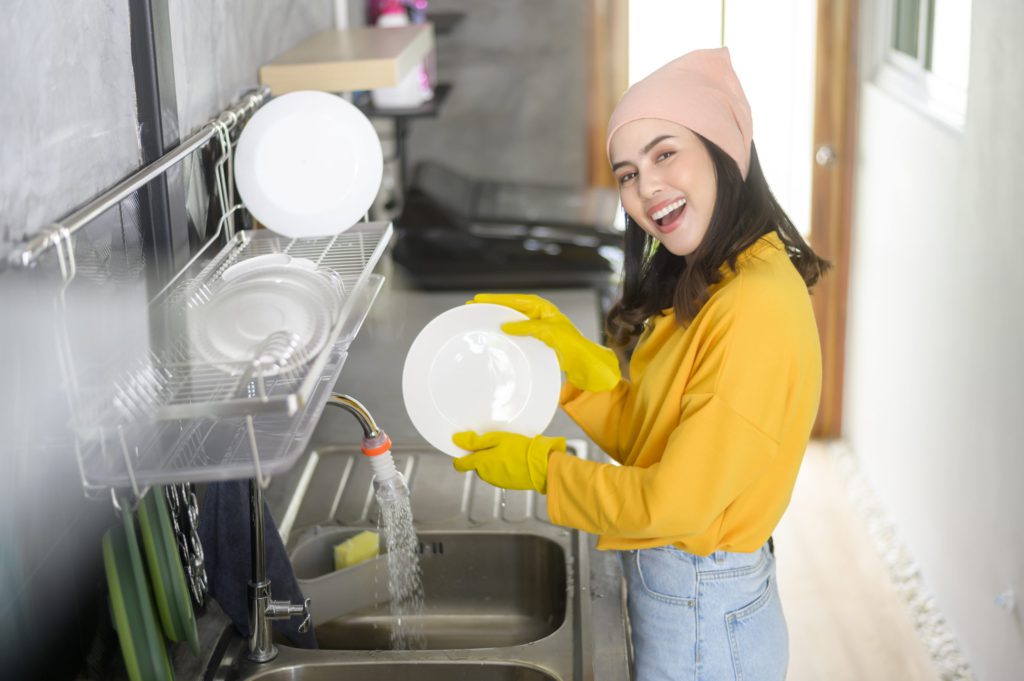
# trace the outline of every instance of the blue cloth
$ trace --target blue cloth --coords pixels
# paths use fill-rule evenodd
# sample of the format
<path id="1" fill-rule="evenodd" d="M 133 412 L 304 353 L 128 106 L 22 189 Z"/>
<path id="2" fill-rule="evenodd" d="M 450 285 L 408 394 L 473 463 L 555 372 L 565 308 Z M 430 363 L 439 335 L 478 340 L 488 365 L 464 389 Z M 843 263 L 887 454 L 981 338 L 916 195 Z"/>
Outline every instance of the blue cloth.
<path id="1" fill-rule="evenodd" d="M 248 606 L 248 584 L 252 578 L 250 539 L 250 501 L 248 480 L 210 483 L 207 487 L 201 504 L 198 533 L 202 544 L 209 585 L 209 593 L 231 619 L 237 631 L 244 637 L 249 637 Z M 265 558 L 266 574 L 270 581 L 273 600 L 302 603 L 304 599 L 282 540 L 267 506 L 264 501 Z M 297 630 L 303 618 L 296 617 L 286 620 L 274 620 L 272 624 L 274 632 L 286 636 L 294 646 L 305 648 L 317 648 L 313 626 L 304 634 Z"/>
<path id="2" fill-rule="evenodd" d="M 634 656 L 636 681 L 676 681 L 680 679 L 703 681 L 732 681 L 736 679 L 756 679 L 760 681 L 783 681 L 788 665 L 788 632 L 777 590 L 774 553 L 767 544 L 754 553 L 716 552 L 706 557 L 697 556 L 670 546 L 620 552 L 628 591 L 627 601 Z"/>

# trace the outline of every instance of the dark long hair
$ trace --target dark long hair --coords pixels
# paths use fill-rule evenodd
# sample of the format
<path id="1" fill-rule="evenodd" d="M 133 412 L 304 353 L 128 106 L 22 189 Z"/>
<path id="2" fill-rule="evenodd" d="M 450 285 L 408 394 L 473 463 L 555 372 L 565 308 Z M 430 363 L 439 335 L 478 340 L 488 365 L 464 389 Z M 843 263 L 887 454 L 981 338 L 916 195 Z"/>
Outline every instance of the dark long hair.
<path id="1" fill-rule="evenodd" d="M 674 309 L 677 321 L 682 326 L 688 325 L 707 301 L 709 287 L 723 279 L 719 269 L 725 262 L 735 272 L 737 256 L 764 235 L 776 232 L 786 247 L 791 261 L 810 290 L 832 264 L 815 254 L 804 240 L 771 192 L 760 166 L 756 149 L 752 142 L 748 175 L 744 182 L 736 162 L 716 145 L 698 135 L 710 154 L 717 179 L 717 197 L 707 232 L 687 265 L 686 258 L 673 254 L 645 231 L 627 214 L 626 221 L 622 294 L 609 311 L 606 321 L 606 332 L 610 346 L 627 351 L 635 345 L 648 319 L 670 307 Z"/>

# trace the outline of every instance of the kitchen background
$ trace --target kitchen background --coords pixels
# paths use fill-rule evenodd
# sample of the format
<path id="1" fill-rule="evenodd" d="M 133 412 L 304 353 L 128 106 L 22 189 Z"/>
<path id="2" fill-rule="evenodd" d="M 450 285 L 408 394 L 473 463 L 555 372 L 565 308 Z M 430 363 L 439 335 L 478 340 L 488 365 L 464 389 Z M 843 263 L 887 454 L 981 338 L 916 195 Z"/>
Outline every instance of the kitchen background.
<path id="1" fill-rule="evenodd" d="M 969 14 L 970 54 L 964 118 L 953 122 L 902 96 L 885 75 L 886 23 L 893 9 L 892 0 L 861 0 L 856 27 L 859 58 L 855 192 L 850 260 L 842 437 L 909 552 L 978 680 L 1014 679 L 1024 667 L 1024 620 L 1019 602 L 1024 590 L 1024 448 L 1024 304 L 1024 270 L 1017 266 L 1021 231 L 1015 196 L 1024 185 L 1024 165 L 1017 141 L 1024 138 L 1024 49 L 1024 5 L 1014 0 L 974 0 Z M 9 0 L 0 35 L 2 145 L 0 149 L 0 254 L 155 157 L 256 85 L 258 67 L 321 29 L 362 23 L 361 8 L 327 0 L 107 1 Z M 5 364 L 0 512 L 1 668 L 52 678 L 89 677 L 116 655 L 116 639 L 109 627 L 99 537 L 115 519 L 108 501 L 85 500 L 73 453 L 52 445 L 67 419 L 49 333 L 57 264 L 52 254 L 33 272 L 0 272 L 0 356 Z M 439 79 L 455 84 L 440 117 L 411 125 L 408 160 L 438 160 L 470 176 L 557 184 L 586 182 L 586 48 L 584 0 L 430 0 L 430 10 L 464 12 L 460 28 L 435 40 Z M 199 156 L 169 174 L 166 194 L 143 193 L 90 224 L 75 244 L 86 282 L 75 315 L 95 325 L 94 352 L 115 353 L 135 345 L 146 289 L 166 279 L 210 229 L 210 179 Z M 771 52 L 776 35 L 746 30 L 743 50 Z M 159 111 L 160 130 L 138 125 Z M 106 283 L 119 284 L 114 303 Z M 160 230 L 149 217 L 166 215 Z"/>

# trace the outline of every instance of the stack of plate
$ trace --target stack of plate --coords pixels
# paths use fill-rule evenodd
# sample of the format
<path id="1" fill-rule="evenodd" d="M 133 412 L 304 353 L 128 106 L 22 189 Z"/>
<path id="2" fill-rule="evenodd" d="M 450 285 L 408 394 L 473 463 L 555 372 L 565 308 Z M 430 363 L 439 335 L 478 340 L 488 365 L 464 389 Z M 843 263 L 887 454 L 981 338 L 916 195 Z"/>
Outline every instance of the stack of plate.
<path id="1" fill-rule="evenodd" d="M 199 654 L 197 625 L 178 554 L 162 488 L 154 487 L 144 497 L 139 510 L 142 537 L 149 573 L 149 581 L 146 575 L 132 511 L 126 505 L 122 510 L 122 523 L 105 532 L 102 543 L 105 569 L 110 595 L 111 614 L 118 636 L 128 676 L 133 681 L 156 681 L 174 679 L 163 635 L 175 642 L 186 641 L 193 654 Z"/>
<path id="2" fill-rule="evenodd" d="M 270 254 L 240 262 L 224 272 L 217 287 L 203 304 L 192 307 L 189 311 L 189 333 L 194 357 L 202 363 L 209 363 L 230 374 L 242 374 L 258 360 L 264 377 L 296 369 L 316 356 L 325 346 L 341 310 L 341 288 L 337 275 L 317 268 L 311 261 L 291 258 L 285 254 Z M 262 357 L 269 337 L 284 332 L 291 340 L 285 356 Z"/>
<path id="3" fill-rule="evenodd" d="M 181 562 L 163 488 L 155 486 L 144 496 L 139 508 L 139 517 L 144 548 L 156 605 L 164 632 L 169 639 L 175 642 L 187 642 L 193 654 L 199 655 L 198 631 L 187 584 Z"/>

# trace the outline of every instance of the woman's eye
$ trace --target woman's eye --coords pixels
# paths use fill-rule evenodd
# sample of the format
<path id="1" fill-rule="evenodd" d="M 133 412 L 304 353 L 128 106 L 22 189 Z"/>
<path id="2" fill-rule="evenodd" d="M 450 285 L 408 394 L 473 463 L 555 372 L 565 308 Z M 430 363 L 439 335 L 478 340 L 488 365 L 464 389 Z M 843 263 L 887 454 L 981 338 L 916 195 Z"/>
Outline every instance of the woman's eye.
<path id="1" fill-rule="evenodd" d="M 656 160 L 660 162 L 661 161 L 666 159 L 672 156 L 677 152 L 674 151 L 664 151 L 658 155 Z"/>
<path id="2" fill-rule="evenodd" d="M 619 177 L 619 184 L 624 184 L 631 180 L 636 176 L 636 172 L 630 172 L 623 175 Z"/>

